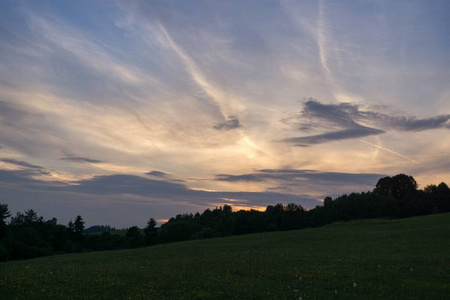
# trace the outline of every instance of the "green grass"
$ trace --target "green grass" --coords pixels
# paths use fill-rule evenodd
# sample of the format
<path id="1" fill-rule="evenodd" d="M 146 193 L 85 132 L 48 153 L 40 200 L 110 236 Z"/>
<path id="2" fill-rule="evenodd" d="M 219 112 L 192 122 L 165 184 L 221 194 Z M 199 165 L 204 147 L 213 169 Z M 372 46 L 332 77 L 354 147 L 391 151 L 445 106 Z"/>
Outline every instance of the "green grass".
<path id="1" fill-rule="evenodd" d="M 392 221 L 378 220 L 334 224 L 321 228 L 295 231 L 259 234 L 168 244 L 134 250 L 130 250 L 64 255 L 0 264 L 0 299 L 7 299 L 327 299 L 447 299 L 450 294 L 450 213 Z"/>

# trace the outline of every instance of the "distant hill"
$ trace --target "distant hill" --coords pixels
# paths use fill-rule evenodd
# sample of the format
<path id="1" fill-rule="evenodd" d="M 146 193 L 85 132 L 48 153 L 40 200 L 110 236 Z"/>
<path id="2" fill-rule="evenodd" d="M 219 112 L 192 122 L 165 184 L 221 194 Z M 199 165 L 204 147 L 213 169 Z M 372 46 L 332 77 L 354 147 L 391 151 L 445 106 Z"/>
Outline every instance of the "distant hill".
<path id="1" fill-rule="evenodd" d="M 0 263 L 0 289 L 3 299 L 327 299 L 447 299 L 450 294 L 450 213 L 394 220 L 371 220 L 336 223 L 319 228 L 215 238 L 166 244 L 132 250 L 110 251 L 50 256 L 31 260 Z"/>

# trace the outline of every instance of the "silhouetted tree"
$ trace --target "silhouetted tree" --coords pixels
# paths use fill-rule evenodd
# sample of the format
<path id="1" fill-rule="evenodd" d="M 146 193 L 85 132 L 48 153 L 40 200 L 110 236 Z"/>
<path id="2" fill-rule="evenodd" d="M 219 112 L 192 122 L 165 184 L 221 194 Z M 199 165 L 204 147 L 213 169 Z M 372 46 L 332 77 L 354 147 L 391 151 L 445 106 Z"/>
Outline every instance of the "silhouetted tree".
<path id="1" fill-rule="evenodd" d="M 68 223 L 67 228 L 70 233 L 73 233 L 74 231 L 74 224 L 72 220 L 71 219 Z"/>
<path id="2" fill-rule="evenodd" d="M 2 240 L 5 236 L 6 238 L 7 232 L 6 219 L 10 217 L 11 215 L 8 209 L 8 205 L 6 204 L 0 204 L 0 240 Z"/>
<path id="3" fill-rule="evenodd" d="M 11 215 L 7 204 L 0 204 L 0 223 L 1 221 L 5 223 L 6 223 L 6 219 L 10 217 Z"/>
<path id="4" fill-rule="evenodd" d="M 333 202 L 332 198 L 328 196 L 329 197 L 324 198 L 323 202 L 323 206 L 326 208 L 330 208 L 332 206 Z"/>
<path id="5" fill-rule="evenodd" d="M 374 192 L 381 195 L 391 195 L 392 193 L 392 185 L 393 185 L 391 177 L 387 176 L 380 179 L 378 181 L 373 191 Z"/>
<path id="6" fill-rule="evenodd" d="M 155 219 L 154 218 L 150 218 L 147 223 L 146 227 L 144 228 L 144 232 L 147 245 L 152 245 L 157 243 L 157 229 L 156 227 L 157 223 Z"/>
<path id="7" fill-rule="evenodd" d="M 140 229 L 137 226 L 133 226 L 129 228 L 128 229 L 126 233 L 126 236 L 130 238 L 133 238 L 138 237 L 142 234 L 141 233 Z"/>
<path id="8" fill-rule="evenodd" d="M 80 215 L 78 215 L 75 220 L 73 224 L 73 231 L 74 237 L 76 242 L 81 243 L 83 240 L 83 231 L 85 227 L 84 226 L 85 222 L 84 221 Z"/>
<path id="9" fill-rule="evenodd" d="M 432 194 L 436 192 L 436 190 L 437 186 L 435 184 L 432 184 L 425 186 L 423 189 L 424 192 L 431 195 Z"/>
<path id="10" fill-rule="evenodd" d="M 84 221 L 80 215 L 79 215 L 75 218 L 73 229 L 74 227 L 74 232 L 79 235 L 81 235 L 82 234 L 85 227 L 84 226 L 85 222 Z"/>
<path id="11" fill-rule="evenodd" d="M 32 209 L 30 209 L 25 211 L 25 213 L 17 212 L 15 217 L 12 217 L 10 223 L 13 226 L 29 225 L 35 223 L 39 222 L 43 222 L 43 217 L 38 217 L 37 213 Z"/>
<path id="12" fill-rule="evenodd" d="M 11 215 L 8 209 L 8 205 L 6 204 L 0 204 L 0 261 L 4 261 L 8 259 L 10 255 L 10 250 L 8 246 L 8 243 L 7 239 L 8 235 L 8 228 L 6 223 L 6 219 L 10 217 Z"/>
<path id="13" fill-rule="evenodd" d="M 141 231 L 137 226 L 132 226 L 127 230 L 126 235 L 128 242 L 128 247 L 132 248 L 136 248 L 141 247 L 145 245 L 145 241 Z"/>
<path id="14" fill-rule="evenodd" d="M 439 212 L 450 212 L 450 189 L 447 185 L 446 183 L 442 182 L 436 187 L 435 194 L 436 192 L 435 200 L 436 206 Z"/>
<path id="15" fill-rule="evenodd" d="M 233 221 L 233 225 L 232 234 L 238 234 L 236 235 L 242 234 L 255 233 L 265 231 L 267 231 L 269 226 L 268 226 L 266 221 L 264 217 L 265 213 L 251 209 L 250 211 L 241 210 L 237 212 L 233 213 L 232 217 Z M 278 228 L 274 229 L 271 230 L 278 230 Z"/>
<path id="16" fill-rule="evenodd" d="M 284 230 L 300 229 L 306 226 L 306 216 L 304 208 L 300 205 L 298 205 L 294 203 L 288 203 L 284 208 L 282 212 L 281 224 L 281 228 Z"/>
<path id="17" fill-rule="evenodd" d="M 189 240 L 191 237 L 193 233 L 193 228 L 192 223 L 187 220 L 180 219 L 178 220 L 174 219 L 176 220 L 168 220 L 170 221 L 165 224 L 161 227 L 165 230 L 160 233 L 165 235 L 165 239 L 170 242 L 174 242 L 178 241 Z"/>
<path id="18" fill-rule="evenodd" d="M 78 215 L 75 219 L 75 221 L 70 220 L 67 227 L 67 230 L 69 234 L 69 237 L 71 241 L 66 241 L 65 245 L 64 246 L 65 251 L 70 252 L 79 252 L 83 250 L 82 243 L 83 245 L 84 237 L 83 233 L 84 229 L 84 225 L 85 223 L 84 221 L 80 215 Z"/>
<path id="19" fill-rule="evenodd" d="M 31 258 L 53 254 L 51 243 L 43 217 L 38 217 L 37 213 L 31 209 L 25 211 L 25 213 L 18 212 L 15 217 L 12 217 L 9 226 L 12 237 L 11 246 L 11 256 L 13 259 L 22 258 Z"/>
<path id="20" fill-rule="evenodd" d="M 416 191 L 418 186 L 416 180 L 411 176 L 403 174 L 399 174 L 392 177 L 386 177 L 382 178 L 378 181 L 374 190 L 375 193 L 383 195 L 392 195 L 394 198 L 399 199 L 407 193 Z"/>
<path id="21" fill-rule="evenodd" d="M 265 209 L 267 219 L 266 220 L 268 224 L 268 228 L 269 227 L 273 230 L 282 230 L 282 220 L 283 216 L 284 208 L 283 204 L 279 203 L 274 206 L 270 205 L 266 207 L 266 211 Z"/>

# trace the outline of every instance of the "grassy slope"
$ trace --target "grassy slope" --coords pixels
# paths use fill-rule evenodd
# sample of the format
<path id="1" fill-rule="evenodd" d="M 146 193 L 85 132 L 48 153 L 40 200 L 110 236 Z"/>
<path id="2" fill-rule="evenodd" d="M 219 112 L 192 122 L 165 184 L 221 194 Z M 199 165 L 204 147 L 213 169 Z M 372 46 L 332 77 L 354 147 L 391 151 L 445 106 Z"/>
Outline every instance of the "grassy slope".
<path id="1" fill-rule="evenodd" d="M 269 233 L 169 244 L 133 250 L 64 255 L 0 264 L 0 299 L 227 299 L 231 298 L 248 299 L 446 299 L 450 293 L 450 213 L 393 221 L 370 221 L 335 224 L 322 228 L 297 231 Z"/>

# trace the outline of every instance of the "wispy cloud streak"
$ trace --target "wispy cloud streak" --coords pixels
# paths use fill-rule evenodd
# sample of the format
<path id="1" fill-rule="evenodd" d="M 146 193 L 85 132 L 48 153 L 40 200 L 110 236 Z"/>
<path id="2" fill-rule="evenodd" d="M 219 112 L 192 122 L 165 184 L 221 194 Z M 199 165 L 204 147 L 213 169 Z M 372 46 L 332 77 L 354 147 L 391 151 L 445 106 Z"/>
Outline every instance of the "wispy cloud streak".
<path id="1" fill-rule="evenodd" d="M 314 182 L 322 184 L 326 183 L 331 184 L 340 184 L 344 183 L 351 184 L 359 184 L 368 185 L 373 184 L 374 180 L 378 180 L 383 174 L 372 174 L 368 173 L 358 174 L 334 172 L 323 172 L 312 170 L 282 169 L 261 169 L 254 173 L 237 175 L 221 174 L 216 175 L 216 180 L 220 181 L 235 182 L 261 182 L 267 180 L 279 180 L 292 182 L 294 179 L 300 185 L 308 185 Z"/>
<path id="2" fill-rule="evenodd" d="M 192 57 L 187 54 L 175 41 L 164 26 L 159 22 L 154 29 L 160 32 L 167 44 L 178 56 L 186 67 L 186 69 L 194 81 L 216 104 L 219 108 L 224 119 L 228 119 L 228 116 L 238 113 L 236 105 L 233 100 L 226 96 L 225 91 L 214 83 L 207 79 L 207 77 Z"/>
<path id="3" fill-rule="evenodd" d="M 104 46 L 99 43 L 95 42 L 95 38 L 91 37 L 86 33 L 79 30 L 53 17 L 49 19 L 29 11 L 29 16 L 33 29 L 42 36 L 50 43 L 73 54 L 88 68 L 97 72 L 102 76 L 132 85 L 145 83 L 154 82 L 154 79 L 144 72 L 136 67 L 123 62 L 118 58 L 113 56 Z"/>
<path id="4" fill-rule="evenodd" d="M 104 161 L 98 160 L 82 157 L 64 157 L 60 159 L 62 160 L 77 163 L 90 163 L 94 164 L 98 163 L 102 163 Z"/>
<path id="5" fill-rule="evenodd" d="M 368 142 L 364 140 L 358 139 L 358 141 L 359 141 L 377 148 L 388 152 L 396 155 L 403 158 L 408 160 L 416 164 L 419 164 L 420 166 L 420 163 L 413 159 L 409 157 L 394 151 L 378 145 Z"/>
<path id="6" fill-rule="evenodd" d="M 325 31 L 326 29 L 325 17 L 324 14 L 325 14 L 324 9 L 325 9 L 323 1 L 319 1 L 318 11 L 317 26 L 317 41 L 319 52 L 320 62 L 323 69 L 329 76 L 332 73 L 328 66 L 326 49 L 327 45 L 326 44 L 327 40 Z"/>

